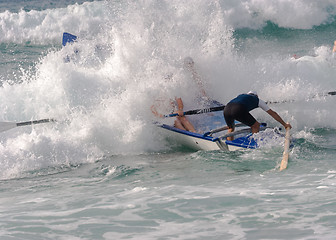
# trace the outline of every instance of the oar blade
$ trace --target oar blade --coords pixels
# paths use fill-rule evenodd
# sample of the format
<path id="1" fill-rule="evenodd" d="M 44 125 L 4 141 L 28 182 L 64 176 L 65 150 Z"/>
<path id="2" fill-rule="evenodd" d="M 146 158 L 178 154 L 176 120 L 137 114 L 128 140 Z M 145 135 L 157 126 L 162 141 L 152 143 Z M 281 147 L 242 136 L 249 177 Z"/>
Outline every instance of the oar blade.
<path id="1" fill-rule="evenodd" d="M 62 45 L 65 46 L 66 46 L 67 43 L 71 43 L 77 40 L 77 36 L 74 35 L 66 32 L 63 33 Z"/>
<path id="2" fill-rule="evenodd" d="M 289 156 L 290 137 L 290 129 L 288 128 L 286 128 L 286 133 L 285 138 L 284 149 L 283 156 L 280 166 L 280 171 L 281 171 L 287 168 Z"/>
<path id="3" fill-rule="evenodd" d="M 17 124 L 13 122 L 0 122 L 0 132 L 3 132 L 13 128 L 17 127 Z"/>

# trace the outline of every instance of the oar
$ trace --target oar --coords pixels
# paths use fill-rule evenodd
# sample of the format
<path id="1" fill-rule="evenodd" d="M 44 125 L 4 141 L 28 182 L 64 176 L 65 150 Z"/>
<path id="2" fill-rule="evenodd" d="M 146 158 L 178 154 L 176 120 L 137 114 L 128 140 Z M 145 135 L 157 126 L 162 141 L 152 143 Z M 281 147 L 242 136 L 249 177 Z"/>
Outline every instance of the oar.
<path id="1" fill-rule="evenodd" d="M 192 115 L 205 113 L 219 111 L 223 110 L 225 107 L 225 105 L 222 105 L 222 106 L 206 108 L 207 109 L 200 109 L 190 110 L 182 113 L 185 115 Z M 325 96 L 332 95 L 330 96 L 336 95 L 336 91 L 329 91 L 331 92 L 324 93 L 320 93 L 310 98 L 313 98 L 319 96 Z M 292 102 L 296 100 L 284 100 L 282 101 L 266 101 L 267 104 L 283 103 Z M 173 117 L 178 116 L 177 112 L 172 114 L 164 115 L 164 117 Z"/>
<path id="2" fill-rule="evenodd" d="M 286 128 L 285 140 L 284 147 L 283 157 L 280 165 L 280 171 L 281 171 L 287 168 L 289 155 L 290 138 L 290 128 Z"/>
<path id="3" fill-rule="evenodd" d="M 23 126 L 38 124 L 43 123 L 52 122 L 56 122 L 56 120 L 54 119 L 43 119 L 39 120 L 29 121 L 16 123 L 14 122 L 0 122 L 0 132 L 3 132 L 16 127 Z"/>
<path id="4" fill-rule="evenodd" d="M 225 138 L 233 136 L 243 133 L 249 133 L 253 130 L 250 128 L 246 128 L 239 130 L 229 133 L 226 134 L 218 138 L 223 139 L 227 139 Z"/>
<path id="5" fill-rule="evenodd" d="M 227 126 L 223 126 L 225 127 L 222 127 L 215 129 L 212 130 L 204 133 L 203 136 L 211 136 L 212 134 L 227 130 L 230 128 Z M 242 123 L 238 123 L 234 125 L 236 126 L 234 127 L 238 127 L 246 125 Z"/>
<path id="6" fill-rule="evenodd" d="M 324 93 L 320 93 L 315 96 L 325 96 L 332 95 L 330 96 L 336 95 L 336 91 L 329 91 L 331 92 Z"/>
<path id="7" fill-rule="evenodd" d="M 323 93 L 319 93 L 313 96 L 309 97 L 310 98 L 322 97 L 327 96 L 334 96 L 336 95 L 336 91 L 331 91 L 329 92 Z M 293 102 L 296 100 L 284 100 L 282 101 L 268 101 L 265 103 L 270 104 L 285 103 Z"/>
<path id="8" fill-rule="evenodd" d="M 183 112 L 184 115 L 190 115 L 206 113 L 211 112 L 219 111 L 223 110 L 225 106 L 223 105 L 224 106 L 212 107 L 204 109 L 188 110 L 190 111 Z M 179 115 L 176 113 L 172 113 L 174 114 L 164 115 L 164 117 L 174 117 Z"/>
<path id="9" fill-rule="evenodd" d="M 71 43 L 77 40 L 77 36 L 74 35 L 66 32 L 63 33 L 62 45 L 65 46 L 66 46 L 67 43 Z"/>
<path id="10" fill-rule="evenodd" d="M 227 130 L 230 128 L 227 126 L 223 126 L 225 127 L 222 127 L 215 129 L 208 131 L 210 132 L 206 132 L 202 135 L 205 136 L 211 136 L 212 134 Z M 241 123 L 235 123 L 235 127 L 247 126 L 245 124 Z M 260 126 L 261 128 L 265 128 L 267 125 L 267 123 L 261 123 Z"/>
<path id="11" fill-rule="evenodd" d="M 217 138 L 223 139 L 227 139 L 225 138 L 233 136 L 243 133 L 249 133 L 253 130 L 250 128 L 243 128 L 245 129 L 241 129 L 230 133 L 228 133 L 222 136 L 221 136 Z M 266 129 L 267 128 L 267 124 L 266 123 L 262 123 L 260 126 L 260 129 L 261 131 Z"/>

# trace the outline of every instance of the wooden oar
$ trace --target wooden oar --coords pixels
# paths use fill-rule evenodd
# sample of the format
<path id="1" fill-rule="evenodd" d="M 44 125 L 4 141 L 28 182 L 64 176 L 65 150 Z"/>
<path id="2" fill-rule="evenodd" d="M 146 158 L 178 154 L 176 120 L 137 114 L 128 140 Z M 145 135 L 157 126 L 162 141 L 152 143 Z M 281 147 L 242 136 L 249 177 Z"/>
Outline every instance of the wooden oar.
<path id="1" fill-rule="evenodd" d="M 287 168 L 289 156 L 290 137 L 290 128 L 286 128 L 285 140 L 284 145 L 284 149 L 283 156 L 280 166 L 280 171 L 281 171 Z"/>
<path id="2" fill-rule="evenodd" d="M 39 120 L 29 121 L 16 123 L 14 122 L 0 122 L 0 132 L 3 132 L 16 127 L 23 126 L 38 124 L 43 123 L 52 122 L 56 122 L 56 120 L 54 119 L 43 119 Z"/>

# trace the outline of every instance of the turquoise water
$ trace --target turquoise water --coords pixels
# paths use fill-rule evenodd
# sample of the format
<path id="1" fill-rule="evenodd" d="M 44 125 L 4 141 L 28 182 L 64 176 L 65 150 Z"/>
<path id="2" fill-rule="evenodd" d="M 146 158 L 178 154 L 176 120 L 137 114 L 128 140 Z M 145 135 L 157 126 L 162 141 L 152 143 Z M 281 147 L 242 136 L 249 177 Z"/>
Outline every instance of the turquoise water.
<path id="1" fill-rule="evenodd" d="M 208 1 L 194 0 L 193 4 L 174 1 L 21 1 L 0 2 L 0 96 L 1 122 L 17 122 L 50 118 L 55 118 L 57 122 L 14 128 L 0 133 L 0 239 L 334 239 L 336 214 L 335 195 L 336 173 L 335 160 L 336 148 L 335 97 L 324 93 L 336 90 L 336 61 L 331 49 L 336 38 L 335 29 L 336 4 L 329 1 Z M 214 151 L 193 151 L 171 141 L 152 123 L 157 120 L 149 110 L 156 98 L 180 96 L 184 99 L 186 110 L 200 108 L 194 100 L 199 91 L 189 72 L 182 66 L 185 56 L 191 56 L 208 95 L 224 104 L 241 92 L 257 90 L 262 100 L 277 102 L 269 106 L 293 125 L 291 133 L 296 142 L 290 151 L 289 168 L 280 173 L 279 166 L 283 151 L 283 141 L 269 142 L 258 149 L 232 152 Z M 262 111 L 254 110 L 253 115 L 273 128 L 279 125 Z M 61 45 L 63 31 L 78 35 L 78 41 L 65 47 Z M 291 58 L 295 53 L 300 59 Z"/>

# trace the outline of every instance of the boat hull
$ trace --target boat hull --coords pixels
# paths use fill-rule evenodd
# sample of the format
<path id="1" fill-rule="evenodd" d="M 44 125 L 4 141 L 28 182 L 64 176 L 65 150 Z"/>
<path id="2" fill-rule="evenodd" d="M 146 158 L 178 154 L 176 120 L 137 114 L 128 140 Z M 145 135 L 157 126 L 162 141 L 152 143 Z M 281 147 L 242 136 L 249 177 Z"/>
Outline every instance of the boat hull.
<path id="1" fill-rule="evenodd" d="M 222 138 L 218 137 L 206 136 L 202 134 L 198 133 L 194 133 L 176 128 L 166 124 L 162 124 L 158 126 L 163 129 L 168 133 L 168 137 L 176 143 L 187 147 L 196 150 L 204 150 L 208 151 L 217 150 L 234 151 L 244 149 L 253 149 L 257 148 L 257 143 L 251 138 L 251 134 L 248 134 L 242 137 L 239 137 L 233 141 L 228 141 Z"/>

